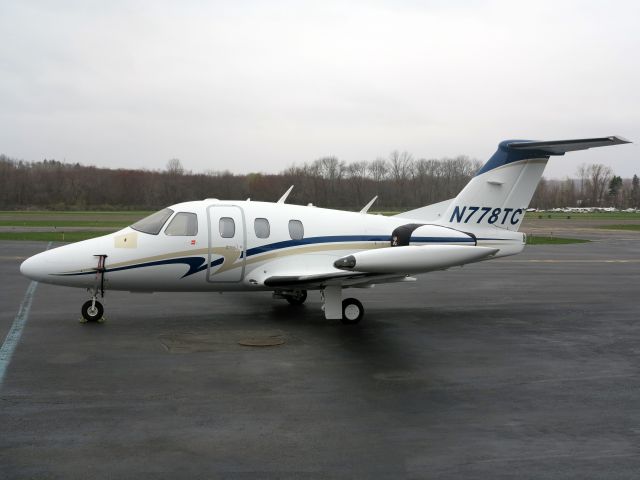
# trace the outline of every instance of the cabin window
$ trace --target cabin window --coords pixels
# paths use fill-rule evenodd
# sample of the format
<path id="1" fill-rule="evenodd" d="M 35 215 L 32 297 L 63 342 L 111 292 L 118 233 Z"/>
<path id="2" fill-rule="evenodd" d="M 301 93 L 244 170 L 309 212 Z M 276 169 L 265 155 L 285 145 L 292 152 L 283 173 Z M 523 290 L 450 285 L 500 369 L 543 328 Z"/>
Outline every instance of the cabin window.
<path id="1" fill-rule="evenodd" d="M 303 239 L 304 235 L 304 228 L 302 222 L 298 220 L 290 220 L 288 225 L 289 229 L 290 238 L 294 240 L 299 240 Z"/>
<path id="2" fill-rule="evenodd" d="M 235 235 L 235 223 L 233 218 L 227 217 L 221 217 L 219 221 L 219 232 L 221 237 L 226 238 L 233 238 Z"/>
<path id="3" fill-rule="evenodd" d="M 176 236 L 196 236 L 198 229 L 197 215 L 193 213 L 183 212 L 179 212 L 172 219 L 165 230 L 165 235 Z"/>
<path id="4" fill-rule="evenodd" d="M 166 208 L 142 219 L 132 225 L 131 228 L 144 233 L 155 235 L 159 233 L 166 222 L 174 212 L 170 208 Z"/>
<path id="5" fill-rule="evenodd" d="M 264 218 L 256 218 L 254 221 L 254 226 L 255 234 L 257 238 L 268 238 L 270 235 L 270 225 L 268 219 Z"/>

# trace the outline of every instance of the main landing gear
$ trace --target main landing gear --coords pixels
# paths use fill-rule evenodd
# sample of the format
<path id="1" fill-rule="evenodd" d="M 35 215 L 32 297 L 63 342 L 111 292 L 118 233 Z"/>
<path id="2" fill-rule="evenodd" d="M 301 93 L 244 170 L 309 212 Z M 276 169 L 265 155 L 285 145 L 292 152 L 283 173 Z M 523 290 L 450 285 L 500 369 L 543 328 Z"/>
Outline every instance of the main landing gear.
<path id="1" fill-rule="evenodd" d="M 285 295 L 285 298 L 289 304 L 296 306 L 301 305 L 306 301 L 307 297 L 307 290 L 295 290 L 290 294 Z"/>
<path id="2" fill-rule="evenodd" d="M 276 290 L 273 294 L 273 298 L 286 300 L 290 305 L 297 306 L 304 304 L 307 298 L 307 290 L 295 289 L 297 290 Z"/>
<path id="3" fill-rule="evenodd" d="M 327 286 L 321 292 L 323 303 L 323 308 L 326 319 L 339 319 L 344 325 L 353 325 L 359 323 L 364 315 L 364 308 L 361 302 L 354 298 L 349 298 L 342 300 L 342 290 L 341 286 Z"/>
<path id="4" fill-rule="evenodd" d="M 98 259 L 98 265 L 96 269 L 96 278 L 94 287 L 88 290 L 91 292 L 91 300 L 89 300 L 82 305 L 81 311 L 84 322 L 98 322 L 103 321 L 104 307 L 97 299 L 98 293 L 100 293 L 101 297 L 104 297 L 104 284 L 105 262 L 107 255 L 95 255 Z"/>
<path id="5" fill-rule="evenodd" d="M 341 286 L 328 286 L 321 290 L 322 308 L 326 319 L 335 320 L 339 320 L 346 325 L 353 325 L 359 323 L 364 315 L 364 308 L 361 302 L 354 298 L 342 299 L 342 290 Z M 295 290 L 276 290 L 273 294 L 273 298 L 284 299 L 294 306 L 302 305 L 307 300 L 307 290 L 297 289 Z"/>
<path id="6" fill-rule="evenodd" d="M 355 324 L 359 323 L 362 318 L 364 314 L 364 310 L 363 306 L 361 302 L 354 298 L 349 298 L 342 301 L 342 314 L 341 323 L 348 325 Z"/>

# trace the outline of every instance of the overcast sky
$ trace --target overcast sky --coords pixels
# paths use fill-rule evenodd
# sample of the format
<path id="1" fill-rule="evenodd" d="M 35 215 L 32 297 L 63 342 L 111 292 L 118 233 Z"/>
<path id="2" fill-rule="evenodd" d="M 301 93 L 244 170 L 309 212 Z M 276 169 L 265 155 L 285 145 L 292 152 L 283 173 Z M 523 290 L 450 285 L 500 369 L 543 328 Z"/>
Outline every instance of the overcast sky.
<path id="1" fill-rule="evenodd" d="M 549 140 L 618 134 L 640 143 L 640 1 L 518 1 L 446 0 L 338 1 L 102 1 L 0 1 L 0 153 L 27 160 L 56 159 L 108 167 L 163 169 L 170 158 L 179 157 L 186 169 L 277 172 L 291 165 L 333 154 L 345 161 L 372 160 L 395 149 L 408 151 L 418 158 L 436 158 L 462 154 L 485 161 L 503 138 Z M 575 153 L 551 160 L 546 177 L 573 176 L 579 163 L 602 162 L 626 178 L 640 171 L 640 149 L 636 144 Z"/>

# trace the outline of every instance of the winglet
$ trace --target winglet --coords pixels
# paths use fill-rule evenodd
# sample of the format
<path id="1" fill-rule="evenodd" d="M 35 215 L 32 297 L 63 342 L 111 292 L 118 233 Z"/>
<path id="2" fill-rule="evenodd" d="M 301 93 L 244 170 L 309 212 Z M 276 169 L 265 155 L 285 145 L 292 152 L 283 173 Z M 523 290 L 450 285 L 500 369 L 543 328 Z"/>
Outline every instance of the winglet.
<path id="1" fill-rule="evenodd" d="M 376 195 L 364 206 L 360 212 L 362 214 L 363 214 L 367 213 L 369 209 L 377 199 L 379 197 Z"/>
<path id="2" fill-rule="evenodd" d="M 294 185 L 291 185 L 289 188 L 276 203 L 280 203 L 278 204 L 284 203 L 294 187 Z"/>

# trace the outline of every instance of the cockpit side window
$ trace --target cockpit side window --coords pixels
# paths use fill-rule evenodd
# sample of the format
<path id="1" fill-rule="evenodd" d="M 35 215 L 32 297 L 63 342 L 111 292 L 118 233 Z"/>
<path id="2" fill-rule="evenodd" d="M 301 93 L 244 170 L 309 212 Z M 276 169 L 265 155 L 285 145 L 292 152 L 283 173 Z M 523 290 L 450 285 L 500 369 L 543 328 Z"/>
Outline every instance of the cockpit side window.
<path id="1" fill-rule="evenodd" d="M 144 233 L 155 235 L 159 233 L 166 222 L 174 212 L 170 208 L 166 208 L 142 219 L 132 225 L 131 228 Z"/>
<path id="2" fill-rule="evenodd" d="M 219 232 L 221 237 L 226 238 L 233 238 L 235 235 L 235 223 L 233 218 L 227 217 L 221 217 L 219 221 Z"/>
<path id="3" fill-rule="evenodd" d="M 195 213 L 183 212 L 179 212 L 172 219 L 165 230 L 165 234 L 171 236 L 193 236 L 197 235 L 198 227 L 197 215 Z"/>

